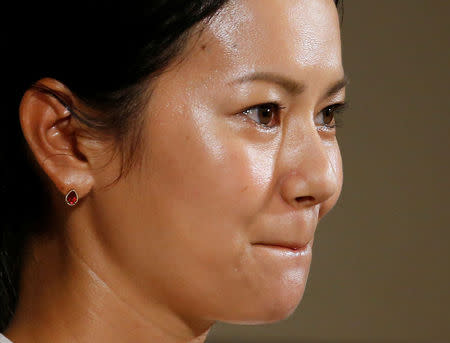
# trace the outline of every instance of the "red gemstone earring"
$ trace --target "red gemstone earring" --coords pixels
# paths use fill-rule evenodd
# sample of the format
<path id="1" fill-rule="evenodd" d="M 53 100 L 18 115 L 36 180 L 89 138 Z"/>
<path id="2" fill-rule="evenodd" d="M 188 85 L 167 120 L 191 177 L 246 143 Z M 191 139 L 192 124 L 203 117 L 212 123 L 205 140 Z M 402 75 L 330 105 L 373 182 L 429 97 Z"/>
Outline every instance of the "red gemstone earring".
<path id="1" fill-rule="evenodd" d="M 73 189 L 72 189 L 66 194 L 65 199 L 65 201 L 67 205 L 72 206 L 76 205 L 78 201 L 78 196 L 77 192 Z"/>

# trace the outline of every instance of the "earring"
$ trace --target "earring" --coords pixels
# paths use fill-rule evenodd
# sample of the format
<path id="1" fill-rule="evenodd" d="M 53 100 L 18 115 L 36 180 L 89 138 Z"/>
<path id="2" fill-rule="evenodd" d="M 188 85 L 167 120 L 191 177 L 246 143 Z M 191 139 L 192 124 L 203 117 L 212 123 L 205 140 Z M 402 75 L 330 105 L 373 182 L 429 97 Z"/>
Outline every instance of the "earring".
<path id="1" fill-rule="evenodd" d="M 72 189 L 66 194 L 65 199 L 65 201 L 67 205 L 72 206 L 76 205 L 78 201 L 78 196 L 77 192 L 73 189 Z"/>

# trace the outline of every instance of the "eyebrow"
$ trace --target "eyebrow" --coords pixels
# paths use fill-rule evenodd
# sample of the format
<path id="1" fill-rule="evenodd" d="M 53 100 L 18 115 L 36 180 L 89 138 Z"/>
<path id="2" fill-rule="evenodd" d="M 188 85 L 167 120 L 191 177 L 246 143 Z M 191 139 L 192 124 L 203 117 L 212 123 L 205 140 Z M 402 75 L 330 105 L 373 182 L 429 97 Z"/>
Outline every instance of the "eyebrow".
<path id="1" fill-rule="evenodd" d="M 254 81 L 264 81 L 274 83 L 280 86 L 287 91 L 290 95 L 295 96 L 301 94 L 306 88 L 305 84 L 297 81 L 293 79 L 278 73 L 268 72 L 255 72 L 243 76 L 236 79 L 231 82 L 233 84 L 238 83 L 242 83 Z M 349 83 L 349 79 L 347 75 L 344 75 L 343 77 L 334 83 L 326 90 L 324 98 L 331 97 L 337 93 Z"/>

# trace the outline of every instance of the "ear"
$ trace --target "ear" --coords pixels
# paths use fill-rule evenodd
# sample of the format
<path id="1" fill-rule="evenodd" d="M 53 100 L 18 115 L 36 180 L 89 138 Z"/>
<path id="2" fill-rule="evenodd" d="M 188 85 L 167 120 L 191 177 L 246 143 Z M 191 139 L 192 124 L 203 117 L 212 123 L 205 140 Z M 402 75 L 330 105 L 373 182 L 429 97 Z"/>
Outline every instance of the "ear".
<path id="1" fill-rule="evenodd" d="M 80 146 L 76 133 L 82 128 L 64 105 L 54 97 L 36 89 L 30 87 L 23 96 L 19 109 L 20 121 L 24 136 L 36 160 L 42 169 L 48 176 L 64 197 L 70 189 L 75 189 L 80 199 L 89 193 L 94 184 L 94 178 L 91 171 L 90 157 L 80 151 Z M 41 79 L 39 83 L 63 95 L 69 99 L 74 97 L 64 85 L 53 79 Z"/>

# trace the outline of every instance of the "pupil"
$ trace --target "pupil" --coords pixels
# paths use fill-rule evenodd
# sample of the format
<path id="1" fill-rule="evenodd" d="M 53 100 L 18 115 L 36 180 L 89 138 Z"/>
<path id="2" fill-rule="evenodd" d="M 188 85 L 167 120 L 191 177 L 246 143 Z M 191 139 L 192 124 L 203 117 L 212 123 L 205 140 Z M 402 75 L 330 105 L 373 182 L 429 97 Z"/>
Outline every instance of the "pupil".
<path id="1" fill-rule="evenodd" d="M 271 111 L 270 107 L 262 107 L 263 111 L 262 116 L 264 118 L 262 123 L 265 124 L 269 123 L 271 118 Z M 268 120 L 266 123 L 267 118 Z"/>
<path id="2" fill-rule="evenodd" d="M 331 109 L 327 109 L 325 112 L 325 123 L 328 124 L 332 121 L 333 117 L 332 112 L 331 114 Z"/>

